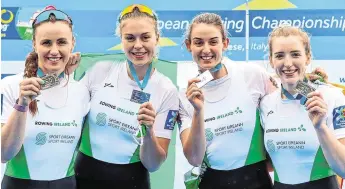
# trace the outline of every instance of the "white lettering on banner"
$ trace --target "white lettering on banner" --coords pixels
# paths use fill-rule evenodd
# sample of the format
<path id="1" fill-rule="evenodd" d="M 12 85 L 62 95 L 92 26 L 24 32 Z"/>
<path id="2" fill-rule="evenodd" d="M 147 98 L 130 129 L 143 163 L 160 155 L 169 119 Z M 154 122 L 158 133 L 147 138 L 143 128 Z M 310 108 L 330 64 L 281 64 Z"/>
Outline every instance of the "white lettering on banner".
<path id="1" fill-rule="evenodd" d="M 311 29 L 311 28 L 316 29 L 326 28 L 324 29 L 333 28 L 337 28 L 342 30 L 340 31 L 345 31 L 345 20 L 343 16 L 338 17 L 334 16 L 327 18 L 319 19 L 321 18 L 308 18 L 306 15 L 301 18 L 291 19 L 283 19 L 279 20 L 270 18 L 265 16 L 255 16 L 252 20 L 251 27 L 255 29 L 273 29 L 283 24 L 288 25 L 304 28 Z M 190 24 L 190 20 L 158 20 L 158 28 L 161 30 L 186 30 Z M 240 33 L 245 30 L 245 20 L 243 19 L 233 20 L 226 17 L 221 21 L 226 29 L 233 32 Z"/>
<path id="2" fill-rule="evenodd" d="M 186 30 L 188 27 L 190 23 L 190 21 L 188 20 L 168 20 L 162 21 L 164 20 L 158 20 L 158 26 L 159 30 L 165 29 L 166 30 L 174 29 L 175 30 Z M 245 21 L 243 20 L 229 20 L 226 16 L 222 21 L 223 24 L 226 29 L 234 31 L 238 33 L 242 32 L 244 29 L 245 24 L 244 26 Z"/>
<path id="3" fill-rule="evenodd" d="M 262 43 L 260 44 L 254 43 L 251 44 L 251 49 L 254 50 L 259 50 L 267 52 L 268 48 L 268 44 Z"/>
<path id="4" fill-rule="evenodd" d="M 6 32 L 9 26 L 9 24 L 3 24 L 1 27 L 1 31 L 4 32 Z"/>
<path id="5" fill-rule="evenodd" d="M 173 24 L 173 29 L 179 29 L 179 30 L 181 29 L 186 30 L 189 25 L 189 21 L 187 20 L 168 20 L 164 22 L 165 21 L 159 20 L 158 21 L 158 26 L 159 30 L 166 29 L 172 29 L 168 27 L 172 27 L 170 25 L 170 23 Z"/>
<path id="6" fill-rule="evenodd" d="M 273 29 L 281 25 L 291 25 L 296 27 L 312 29 L 310 28 L 319 28 L 317 29 L 326 28 L 338 28 L 342 30 L 343 31 L 345 31 L 345 21 L 343 15 L 339 18 L 335 18 L 335 16 L 332 16 L 331 19 L 308 19 L 304 16 L 303 15 L 303 19 L 287 20 L 282 19 L 280 20 L 271 20 L 269 19 L 265 16 L 257 16 L 253 18 L 252 23 L 252 27 L 255 29 Z"/>

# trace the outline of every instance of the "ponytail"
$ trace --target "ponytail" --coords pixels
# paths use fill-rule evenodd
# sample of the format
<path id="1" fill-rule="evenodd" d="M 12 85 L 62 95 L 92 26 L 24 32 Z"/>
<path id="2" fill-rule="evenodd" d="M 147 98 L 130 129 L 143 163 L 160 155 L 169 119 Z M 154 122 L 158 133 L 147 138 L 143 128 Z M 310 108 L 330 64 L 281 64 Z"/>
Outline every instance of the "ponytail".
<path id="1" fill-rule="evenodd" d="M 38 54 L 34 51 L 30 53 L 29 54 L 26 59 L 25 62 L 24 77 L 28 78 L 35 77 L 37 76 L 38 64 Z M 36 100 L 32 100 L 29 105 L 29 109 L 30 113 L 34 116 L 37 112 L 38 111 L 37 102 Z"/>

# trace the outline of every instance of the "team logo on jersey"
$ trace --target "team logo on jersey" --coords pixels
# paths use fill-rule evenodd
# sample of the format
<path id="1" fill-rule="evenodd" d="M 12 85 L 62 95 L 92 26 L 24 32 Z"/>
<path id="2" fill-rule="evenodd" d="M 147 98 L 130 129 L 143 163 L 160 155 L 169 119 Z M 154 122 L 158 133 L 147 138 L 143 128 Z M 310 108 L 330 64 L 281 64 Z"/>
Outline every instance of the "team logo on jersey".
<path id="1" fill-rule="evenodd" d="M 39 121 L 35 121 L 35 125 L 44 126 L 53 126 L 54 125 L 53 122 L 45 122 Z"/>
<path id="2" fill-rule="evenodd" d="M 77 127 L 77 124 L 74 119 L 71 123 L 72 126 Z"/>
<path id="3" fill-rule="evenodd" d="M 275 144 L 274 144 L 273 140 L 267 140 L 266 144 L 267 148 L 267 151 L 272 153 L 273 152 L 277 151 L 276 150 Z"/>
<path id="4" fill-rule="evenodd" d="M 303 123 L 299 128 L 298 126 L 298 130 L 301 131 L 306 131 L 306 130 L 303 125 Z"/>
<path id="5" fill-rule="evenodd" d="M 165 124 L 165 125 L 164 129 L 171 130 L 175 129 L 174 128 L 175 122 L 176 124 L 178 114 L 178 110 L 169 110 Z"/>
<path id="6" fill-rule="evenodd" d="M 225 118 L 229 116 L 232 116 L 237 114 L 241 114 L 244 112 L 239 108 L 241 107 L 237 107 L 234 111 L 232 111 L 216 116 L 217 121 L 219 119 Z"/>
<path id="7" fill-rule="evenodd" d="M 345 105 L 343 106 L 338 107 L 333 110 L 333 121 L 334 129 L 337 130 L 335 129 L 340 129 L 345 128 Z"/>
<path id="8" fill-rule="evenodd" d="M 284 128 L 280 128 L 279 132 L 299 132 L 297 131 L 301 132 L 305 132 L 307 131 L 303 124 L 302 124 L 298 127 Z"/>
<path id="9" fill-rule="evenodd" d="M 204 122 L 208 122 L 216 120 L 215 119 L 215 117 L 210 117 L 212 118 L 208 118 L 204 120 Z"/>
<path id="10" fill-rule="evenodd" d="M 37 134 L 36 137 L 36 143 L 34 144 L 39 145 L 44 145 L 45 144 L 47 140 L 47 135 L 46 137 L 47 133 L 43 132 L 41 132 Z"/>
<path id="11" fill-rule="evenodd" d="M 101 112 L 102 113 L 98 113 L 96 117 L 96 124 L 100 126 L 105 126 L 106 124 L 107 115 L 106 114 Z"/>
<path id="12" fill-rule="evenodd" d="M 111 108 L 115 110 L 116 110 L 117 107 L 114 105 L 110 104 L 106 102 L 100 101 L 100 103 L 99 104 L 103 106 L 105 106 L 109 108 Z"/>
<path id="13" fill-rule="evenodd" d="M 72 127 L 70 126 L 76 127 L 78 126 L 76 122 L 75 121 L 74 119 L 72 122 L 49 122 L 35 121 L 35 125 L 38 126 L 51 126 L 62 127 L 60 126 L 67 127 Z"/>
<path id="14" fill-rule="evenodd" d="M 281 129 L 276 128 L 272 129 L 268 129 L 264 132 L 269 133 L 276 132 L 274 133 L 283 132 L 297 132 L 297 130 L 301 132 L 303 131 L 303 132 L 307 131 L 306 127 L 305 129 L 303 123 L 302 125 L 296 128 L 297 127 L 293 128 L 279 128 Z"/>
<path id="15" fill-rule="evenodd" d="M 268 129 L 267 128 L 266 133 L 276 132 L 279 132 L 279 129 L 277 128 L 273 128 L 275 129 Z"/>
<path id="16" fill-rule="evenodd" d="M 242 113 L 242 111 L 238 106 L 235 111 L 236 114 Z"/>
<path id="17" fill-rule="evenodd" d="M 207 128 L 206 130 L 205 128 L 205 137 L 207 142 L 209 142 L 213 140 L 213 134 L 211 130 L 211 128 Z"/>

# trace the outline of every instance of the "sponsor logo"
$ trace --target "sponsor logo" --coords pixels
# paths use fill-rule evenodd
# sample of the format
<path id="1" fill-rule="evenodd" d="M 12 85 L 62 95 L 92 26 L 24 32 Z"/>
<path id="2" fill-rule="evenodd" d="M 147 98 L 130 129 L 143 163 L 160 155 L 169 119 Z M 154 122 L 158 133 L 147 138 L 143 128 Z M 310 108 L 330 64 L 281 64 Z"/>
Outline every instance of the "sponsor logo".
<path id="1" fill-rule="evenodd" d="M 105 82 L 104 87 L 115 87 L 110 83 L 106 83 Z"/>
<path id="2" fill-rule="evenodd" d="M 41 132 L 37 134 L 36 137 L 36 143 L 34 144 L 39 145 L 44 145 L 46 143 L 47 139 L 47 133 L 43 132 Z"/>
<path id="3" fill-rule="evenodd" d="M 207 128 L 206 130 L 205 128 L 205 137 L 207 142 L 208 140 L 208 142 L 212 141 L 214 135 L 213 134 L 211 130 L 211 128 Z"/>
<path id="4" fill-rule="evenodd" d="M 98 113 L 96 117 L 96 124 L 100 126 L 105 126 L 106 125 L 107 115 L 104 113 Z"/>
<path id="5" fill-rule="evenodd" d="M 267 148 L 267 151 L 272 153 L 273 152 L 277 151 L 276 150 L 275 144 L 274 144 L 273 140 L 267 140 L 266 144 Z"/>
<path id="6" fill-rule="evenodd" d="M 267 114 L 267 117 L 275 112 L 271 111 L 273 110 L 269 111 Z"/>
<path id="7" fill-rule="evenodd" d="M 1 16 L 2 30 L 1 37 L 4 39 L 13 39 L 32 40 L 33 33 L 32 24 L 32 23 L 37 15 L 42 11 L 36 8 L 30 8 L 8 7 L 4 7 L 1 11 Z"/>
<path id="8" fill-rule="evenodd" d="M 11 26 L 13 29 L 14 18 L 15 20 L 15 14 L 14 10 L 12 10 L 8 8 L 4 8 L 2 9 L 1 10 L 1 38 L 6 38 L 8 33 L 12 30 L 10 30 Z"/>

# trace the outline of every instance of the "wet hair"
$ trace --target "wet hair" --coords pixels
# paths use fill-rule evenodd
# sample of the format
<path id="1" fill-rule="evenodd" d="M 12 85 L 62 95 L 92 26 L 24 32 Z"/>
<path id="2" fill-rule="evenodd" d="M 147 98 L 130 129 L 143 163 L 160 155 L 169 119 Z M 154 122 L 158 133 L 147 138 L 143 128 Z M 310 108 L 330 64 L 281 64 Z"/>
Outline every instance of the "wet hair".
<path id="1" fill-rule="evenodd" d="M 214 13 L 203 13 L 194 17 L 191 23 L 188 27 L 185 34 L 185 39 L 189 42 L 191 42 L 191 35 L 193 27 L 196 24 L 204 24 L 213 25 L 219 28 L 222 36 L 222 41 L 225 41 L 227 37 L 227 31 L 223 24 L 222 20 L 220 16 Z"/>
<path id="2" fill-rule="evenodd" d="M 307 32 L 306 32 L 300 28 L 292 26 L 287 25 L 283 25 L 276 28 L 269 34 L 268 45 L 269 43 L 269 55 L 272 56 L 272 51 L 273 51 L 272 47 L 272 43 L 275 37 L 280 37 L 297 36 L 301 37 L 301 40 L 305 48 L 306 55 L 309 57 L 312 57 L 312 53 L 311 49 L 310 38 Z"/>
<path id="3" fill-rule="evenodd" d="M 33 52 L 30 52 L 25 61 L 24 77 L 27 78 L 35 77 L 37 76 L 38 64 L 38 55 L 35 51 L 31 51 Z M 72 32 L 72 24 L 66 21 L 62 20 L 56 20 L 56 18 L 54 14 L 52 12 L 49 16 L 49 19 L 48 19 L 37 24 L 33 25 L 33 41 L 35 41 L 35 39 L 36 29 L 42 24 L 48 22 L 53 22 L 53 23 L 57 21 L 66 22 L 64 23 L 68 24 Z M 34 116 L 38 111 L 37 105 L 37 101 L 35 100 L 33 100 L 29 105 L 29 109 L 30 113 Z M 66 65 L 64 72 L 68 75 L 67 76 L 69 75 L 68 70 Z"/>

